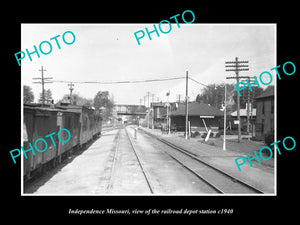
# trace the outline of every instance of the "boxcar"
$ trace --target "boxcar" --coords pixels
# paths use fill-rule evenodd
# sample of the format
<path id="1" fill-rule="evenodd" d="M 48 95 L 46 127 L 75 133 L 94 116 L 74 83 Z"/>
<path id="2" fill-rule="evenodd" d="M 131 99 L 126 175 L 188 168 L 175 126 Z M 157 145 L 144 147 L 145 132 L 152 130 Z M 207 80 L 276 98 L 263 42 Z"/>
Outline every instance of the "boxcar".
<path id="1" fill-rule="evenodd" d="M 82 106 L 63 104 L 58 105 L 54 108 L 49 108 L 41 107 L 37 104 L 24 104 L 23 138 L 23 144 L 24 150 L 30 149 L 30 142 L 35 154 L 31 151 L 26 152 L 27 159 L 23 156 L 24 161 L 23 168 L 25 180 L 31 177 L 31 172 L 36 171 L 41 172 L 49 166 L 56 165 L 56 163 L 61 161 L 61 158 L 70 154 L 74 148 L 75 149 L 84 147 L 90 141 L 101 134 L 102 124 L 102 120 L 100 115 L 95 113 L 94 109 L 89 108 Z M 57 134 L 60 129 L 67 128 L 71 134 L 71 139 L 66 142 L 59 141 Z M 36 151 L 34 145 L 35 141 L 40 138 L 42 138 L 47 141 L 48 148 L 42 152 Z M 41 150 L 45 148 L 45 143 L 40 140 L 37 144 L 37 148 Z M 62 140 L 68 139 L 68 132 L 61 132 L 60 136 Z M 44 137 L 55 132 L 55 134 L 51 136 L 53 139 L 53 143 L 50 137 Z"/>
<path id="2" fill-rule="evenodd" d="M 24 130 L 23 143 L 24 150 L 28 150 L 30 147 L 29 142 L 31 144 L 35 154 L 34 156 L 32 151 L 26 152 L 27 160 L 24 156 L 24 162 L 23 166 L 24 176 L 28 178 L 31 177 L 31 171 L 42 170 L 44 166 L 51 162 L 56 163 L 56 159 L 60 160 L 63 154 L 68 151 L 79 145 L 80 125 L 80 113 L 72 113 L 61 109 L 47 108 L 43 108 L 36 106 L 28 106 L 24 105 L 24 120 L 23 122 Z M 67 142 L 63 142 L 59 141 L 57 134 L 60 129 L 65 128 L 69 130 L 71 134 L 71 139 Z M 39 152 L 35 150 L 34 143 L 38 138 L 42 138 L 47 141 L 48 148 L 43 152 Z M 37 142 L 37 149 L 45 149 L 45 143 L 41 141 Z M 61 132 L 61 137 L 64 141 L 68 138 L 68 134 L 64 132 Z M 46 138 L 44 137 L 54 132 L 56 133 L 52 137 L 54 141 L 54 145 L 50 137 Z"/>
<path id="3" fill-rule="evenodd" d="M 33 147 L 35 154 L 31 151 L 26 152 L 27 160 L 24 155 L 24 176 L 30 176 L 30 172 L 37 169 L 57 156 L 58 154 L 57 148 L 53 144 L 50 138 L 45 138 L 45 136 L 54 132 L 58 133 L 57 119 L 57 115 L 58 111 L 54 109 L 48 109 L 37 107 L 24 106 L 24 124 L 27 134 L 27 139 L 24 139 L 23 146 L 25 150 L 30 148 L 29 142 Z M 34 149 L 34 143 L 38 138 L 42 138 L 46 140 L 48 146 L 47 150 L 43 152 L 39 152 Z M 46 145 L 42 142 L 37 142 L 37 147 L 40 149 L 44 149 Z M 56 145 L 57 146 L 58 142 L 58 137 L 54 134 L 53 138 Z"/>
<path id="4" fill-rule="evenodd" d="M 79 141 L 80 133 L 80 113 L 76 112 L 70 112 L 63 110 L 62 112 L 62 110 L 57 113 L 57 124 L 59 127 L 59 129 L 65 128 L 69 130 L 71 134 L 71 138 L 70 141 L 66 142 L 59 142 L 58 145 L 58 155 L 60 156 L 64 154 L 65 152 L 78 148 L 80 144 L 80 139 Z M 68 138 L 68 134 L 65 132 L 61 132 L 61 135 L 60 133 L 62 139 L 65 140 Z"/>
<path id="5" fill-rule="evenodd" d="M 95 114 L 95 111 L 94 113 L 91 117 L 90 115 L 90 122 L 91 120 L 90 126 L 90 130 L 91 128 L 92 134 L 94 139 L 100 135 L 101 134 L 102 124 L 102 117 L 99 115 Z"/>
<path id="6" fill-rule="evenodd" d="M 100 134 L 101 134 L 102 124 L 102 120 L 100 115 L 96 114 L 94 109 L 89 108 L 85 106 L 71 105 L 67 103 L 60 103 L 62 104 L 55 106 L 58 108 L 63 109 L 69 112 L 75 112 L 80 113 L 80 133 L 79 137 L 80 147 L 84 147 L 87 143 Z"/>

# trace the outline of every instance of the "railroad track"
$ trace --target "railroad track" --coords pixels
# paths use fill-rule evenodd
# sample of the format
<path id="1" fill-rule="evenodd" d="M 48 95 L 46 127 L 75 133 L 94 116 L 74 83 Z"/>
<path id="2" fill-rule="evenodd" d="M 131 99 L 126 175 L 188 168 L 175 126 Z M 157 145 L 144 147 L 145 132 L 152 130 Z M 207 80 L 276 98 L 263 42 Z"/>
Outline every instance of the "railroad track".
<path id="1" fill-rule="evenodd" d="M 117 126 L 115 127 L 110 127 L 102 128 L 101 135 L 105 134 L 106 133 L 117 129 L 121 129 L 123 127 Z"/>
<path id="2" fill-rule="evenodd" d="M 119 142 L 121 129 L 120 128 L 117 134 L 117 137 L 116 144 L 114 152 L 112 164 L 111 168 L 110 173 L 108 184 L 106 190 L 107 193 L 111 193 L 110 192 L 112 188 L 114 175 L 115 174 L 115 170 L 117 158 L 118 150 L 119 146 Z"/>
<path id="3" fill-rule="evenodd" d="M 138 155 L 136 150 L 134 146 L 131 138 L 127 131 L 126 127 L 124 128 L 127 136 L 130 142 L 132 149 L 133 150 L 139 164 L 146 181 L 150 191 L 153 195 L 154 191 L 154 188 L 150 181 L 150 176 L 146 169 L 145 170 L 144 164 L 141 159 Z"/>
<path id="4" fill-rule="evenodd" d="M 141 130 L 146 134 L 154 138 L 160 142 L 168 146 L 169 148 L 160 149 L 183 166 L 185 168 L 194 174 L 200 179 L 210 186 L 214 189 L 216 193 L 225 194 L 263 194 L 264 192 L 255 187 L 251 185 L 216 167 L 200 159 L 197 155 L 190 152 L 169 142 L 154 135 L 144 130 Z"/>
<path id="5" fill-rule="evenodd" d="M 117 164 L 119 151 L 120 145 L 121 133 L 124 128 L 125 135 L 129 141 L 131 148 L 134 154 L 143 175 L 147 184 L 147 186 L 151 194 L 155 193 L 154 192 L 154 189 L 152 184 L 151 183 L 149 174 L 146 169 L 145 170 L 144 164 L 138 154 L 135 148 L 132 140 L 126 129 L 126 127 L 122 128 L 120 128 L 117 134 L 116 145 L 113 158 L 112 163 L 109 180 L 106 190 L 106 193 L 111 193 L 115 179 L 115 175 L 117 168 Z"/>

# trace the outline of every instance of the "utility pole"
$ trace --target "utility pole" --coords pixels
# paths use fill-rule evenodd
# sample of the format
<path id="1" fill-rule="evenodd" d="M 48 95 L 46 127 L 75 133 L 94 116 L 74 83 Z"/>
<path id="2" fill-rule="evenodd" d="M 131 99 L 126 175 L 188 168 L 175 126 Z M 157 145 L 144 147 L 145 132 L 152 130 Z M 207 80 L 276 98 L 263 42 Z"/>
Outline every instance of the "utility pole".
<path id="1" fill-rule="evenodd" d="M 39 71 L 41 71 L 41 78 L 33 78 L 31 79 L 38 80 L 42 80 L 38 82 L 32 82 L 35 83 L 42 84 L 42 107 L 44 107 L 45 101 L 45 97 L 44 84 L 47 83 L 52 83 L 54 82 L 47 80 L 50 79 L 54 79 L 51 77 L 44 77 L 44 76 L 43 72 L 47 70 L 45 70 L 43 69 L 43 65 Z"/>
<path id="2" fill-rule="evenodd" d="M 239 71 L 247 71 L 249 70 L 248 65 L 244 64 L 246 63 L 248 63 L 248 61 L 238 61 L 238 56 L 237 58 L 236 56 L 235 61 L 231 61 L 225 62 L 225 67 L 229 67 L 230 68 L 225 70 L 228 71 L 234 71 L 236 74 L 236 76 L 230 77 L 226 77 L 226 79 L 236 79 L 236 83 L 239 83 L 239 79 L 242 78 L 249 78 L 249 76 L 239 76 Z M 239 144 L 241 140 L 241 130 L 240 111 L 240 98 L 238 93 L 237 95 L 237 108 L 238 126 L 238 140 Z M 242 63 L 244 63 L 243 64 L 239 64 Z"/>
<path id="3" fill-rule="evenodd" d="M 71 88 L 69 88 L 70 92 L 70 103 L 73 104 L 72 91 L 74 90 L 73 86 L 74 88 L 74 84 L 71 82 L 67 85 Z"/>
<path id="4" fill-rule="evenodd" d="M 167 132 L 169 136 L 170 132 L 170 117 L 171 109 L 169 101 L 170 90 L 166 93 L 167 99 L 167 105 L 166 103 L 167 109 L 167 126 L 168 132 Z"/>
<path id="5" fill-rule="evenodd" d="M 150 92 L 147 92 L 148 102 L 148 106 L 147 104 L 148 108 L 148 115 L 147 124 L 147 128 L 149 128 L 150 118 L 150 101 L 149 103 Z"/>
<path id="6" fill-rule="evenodd" d="M 152 96 L 152 108 L 151 106 L 152 110 L 152 120 L 151 121 L 152 125 L 152 129 L 154 129 L 154 100 L 155 94 L 150 95 Z"/>
<path id="7" fill-rule="evenodd" d="M 223 150 L 226 150 L 226 98 L 227 96 L 226 83 L 224 83 L 225 89 L 224 105 L 224 133 L 223 137 L 224 135 L 223 140 Z"/>
<path id="8" fill-rule="evenodd" d="M 186 90 L 185 105 L 185 139 L 188 139 L 188 71 L 186 71 Z"/>
<path id="9" fill-rule="evenodd" d="M 247 107 L 247 133 L 251 132 L 250 131 L 250 89 L 248 89 L 247 94 L 247 105 L 246 103 Z M 248 81 L 253 85 L 257 86 L 254 82 L 256 81 L 252 78 L 254 77 L 248 77 Z M 251 108 L 251 115 L 252 113 L 252 106 Z"/>

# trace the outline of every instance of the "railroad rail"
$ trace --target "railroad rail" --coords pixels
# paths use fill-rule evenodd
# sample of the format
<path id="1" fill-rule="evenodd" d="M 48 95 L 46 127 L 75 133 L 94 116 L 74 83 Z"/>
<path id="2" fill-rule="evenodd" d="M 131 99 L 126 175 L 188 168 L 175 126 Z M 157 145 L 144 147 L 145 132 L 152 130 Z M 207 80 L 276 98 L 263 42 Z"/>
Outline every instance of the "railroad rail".
<path id="1" fill-rule="evenodd" d="M 102 128 L 101 136 L 102 135 L 106 133 L 117 129 L 120 129 L 124 126 L 117 126 L 113 127 L 106 127 Z"/>
<path id="2" fill-rule="evenodd" d="M 117 155 L 119 146 L 119 142 L 121 129 L 120 128 L 117 134 L 117 138 L 116 145 L 114 151 L 113 159 L 111 168 L 110 173 L 109 180 L 106 190 L 107 193 L 111 193 L 110 192 L 112 188 L 113 180 L 115 171 Z M 109 131 L 111 131 L 110 129 Z M 108 132 L 107 130 L 106 132 Z"/>
<path id="3" fill-rule="evenodd" d="M 145 168 L 140 157 L 138 155 L 136 150 L 134 146 L 131 138 L 127 131 L 126 127 L 124 128 L 127 136 L 129 140 L 133 151 L 136 157 L 141 169 L 146 181 L 150 191 L 153 195 L 154 191 L 154 190 L 153 186 L 150 181 L 150 176 L 146 169 Z"/>
<path id="4" fill-rule="evenodd" d="M 148 132 L 142 129 L 141 130 L 146 134 L 152 137 L 168 146 L 173 149 L 178 151 L 174 152 L 166 150 L 162 150 L 168 155 L 194 174 L 198 177 L 203 181 L 212 187 L 217 193 L 224 194 L 229 194 L 236 193 L 243 194 L 241 193 L 253 194 L 258 193 L 263 195 L 264 192 L 246 182 L 239 179 L 221 169 L 214 166 L 206 162 L 201 159 L 195 154 L 187 150 L 175 145 Z M 194 163 L 197 162 L 197 164 Z"/>
<path id="5" fill-rule="evenodd" d="M 115 177 L 116 169 L 117 157 L 119 150 L 120 145 L 121 133 L 122 129 L 124 129 L 126 136 L 128 139 L 132 150 L 136 158 L 142 173 L 144 177 L 150 192 L 151 192 L 152 195 L 154 193 L 154 189 L 152 184 L 151 183 L 149 174 L 146 169 L 145 170 L 144 164 L 138 154 L 135 148 L 132 140 L 126 129 L 126 127 L 121 127 L 123 128 L 120 128 L 117 134 L 116 146 L 115 149 L 113 158 L 112 163 L 109 180 L 106 190 L 107 193 L 110 193 L 113 187 L 113 185 Z"/>

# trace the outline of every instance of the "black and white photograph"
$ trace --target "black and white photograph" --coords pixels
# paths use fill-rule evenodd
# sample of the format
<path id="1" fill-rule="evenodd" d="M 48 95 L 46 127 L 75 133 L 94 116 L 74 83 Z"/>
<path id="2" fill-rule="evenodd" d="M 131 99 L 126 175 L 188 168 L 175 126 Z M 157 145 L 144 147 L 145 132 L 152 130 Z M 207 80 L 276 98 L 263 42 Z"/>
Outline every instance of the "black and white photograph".
<path id="1" fill-rule="evenodd" d="M 187 10 L 185 18 L 178 17 L 178 23 L 170 20 L 158 24 L 21 24 L 21 52 L 16 55 L 16 64 L 21 63 L 22 97 L 22 150 L 11 152 L 12 159 L 21 158 L 21 185 L 22 195 L 73 195 L 77 196 L 118 195 L 196 195 L 200 196 L 237 195 L 276 195 L 276 150 L 268 145 L 274 142 L 276 126 L 276 81 L 272 68 L 276 67 L 276 24 L 205 24 L 191 23 L 191 12 Z M 286 65 L 286 71 L 291 73 L 292 65 Z"/>
<path id="2" fill-rule="evenodd" d="M 297 215 L 297 207 L 293 203 L 297 195 L 298 153 L 296 144 L 298 131 L 297 42 L 296 5 L 289 2 L 274 3 L 236 2 L 198 2 L 193 6 L 176 3 L 132 2 L 87 2 L 32 3 L 16 4 L 4 7 L 2 53 L 3 57 L 2 88 L 3 142 L 2 153 L 4 210 L 1 214 L 11 220 L 20 217 L 25 224 L 29 221 L 55 223 L 81 221 L 85 224 L 95 223 L 133 222 L 139 219 L 143 222 L 162 222 L 161 217 L 171 224 L 173 218 L 178 222 L 215 223 L 215 219 L 222 223 L 246 222 L 271 223 L 278 218 L 291 219 Z"/>

